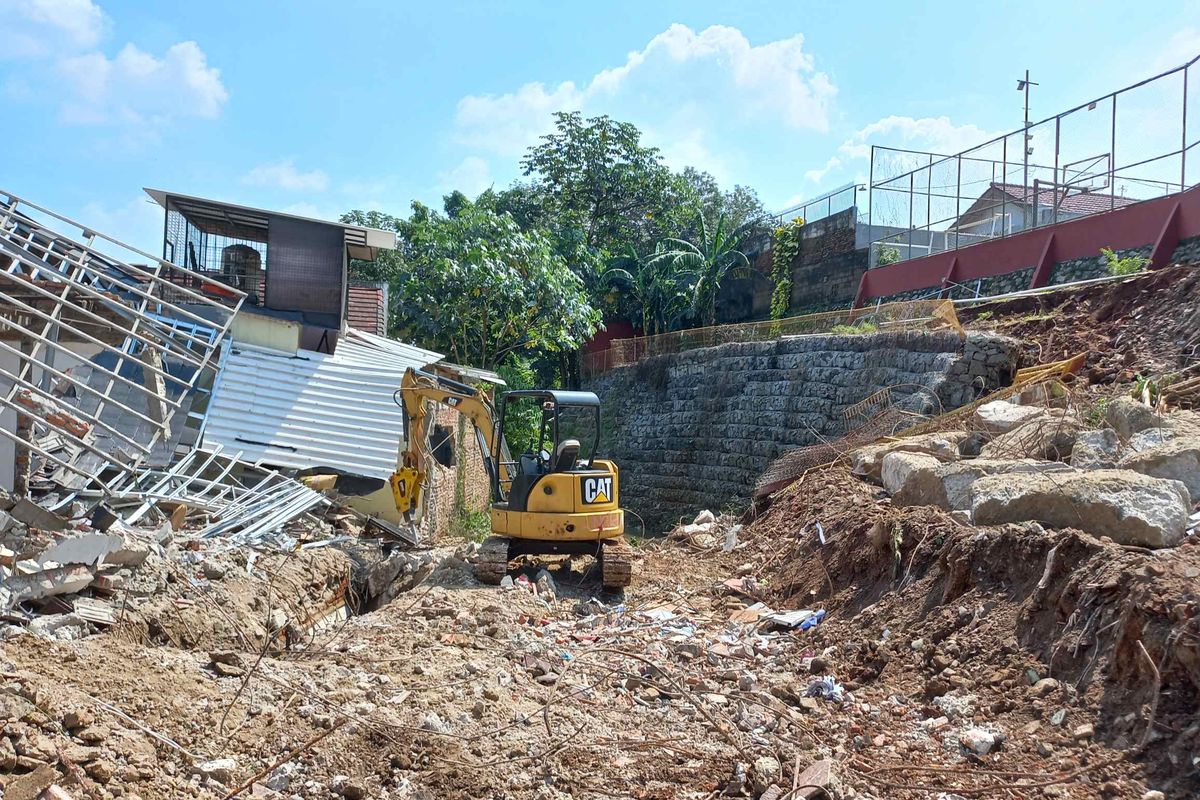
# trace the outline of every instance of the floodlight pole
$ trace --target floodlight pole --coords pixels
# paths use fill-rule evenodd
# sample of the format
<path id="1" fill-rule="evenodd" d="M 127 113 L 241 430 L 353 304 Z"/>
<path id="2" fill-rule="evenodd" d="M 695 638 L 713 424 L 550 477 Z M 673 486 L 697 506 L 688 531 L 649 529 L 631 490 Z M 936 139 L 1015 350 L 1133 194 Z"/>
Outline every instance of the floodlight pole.
<path id="1" fill-rule="evenodd" d="M 1019 78 L 1017 89 L 1024 91 L 1023 157 L 1023 182 L 1024 202 L 1029 206 L 1032 214 L 1033 203 L 1029 197 L 1029 146 L 1030 136 L 1028 132 L 1030 125 L 1029 113 L 1030 109 L 1030 87 L 1038 84 L 1031 81 L 1030 72 L 1027 68 L 1023 80 Z M 1032 223 L 1036 224 L 1036 218 Z"/>

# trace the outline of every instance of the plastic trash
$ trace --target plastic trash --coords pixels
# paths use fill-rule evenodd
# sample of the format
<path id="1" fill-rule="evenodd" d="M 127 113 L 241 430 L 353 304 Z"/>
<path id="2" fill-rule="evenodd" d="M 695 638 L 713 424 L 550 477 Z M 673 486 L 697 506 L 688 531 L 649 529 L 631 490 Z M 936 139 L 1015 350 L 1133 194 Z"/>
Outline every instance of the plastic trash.
<path id="1" fill-rule="evenodd" d="M 845 696 L 845 688 L 831 676 L 827 676 L 816 680 L 811 683 L 805 692 L 805 696 L 837 701 L 843 700 Z"/>
<path id="2" fill-rule="evenodd" d="M 819 624 L 825 617 L 826 613 L 826 609 L 819 609 L 804 620 L 800 625 L 800 630 L 805 631 L 809 630 Z"/>

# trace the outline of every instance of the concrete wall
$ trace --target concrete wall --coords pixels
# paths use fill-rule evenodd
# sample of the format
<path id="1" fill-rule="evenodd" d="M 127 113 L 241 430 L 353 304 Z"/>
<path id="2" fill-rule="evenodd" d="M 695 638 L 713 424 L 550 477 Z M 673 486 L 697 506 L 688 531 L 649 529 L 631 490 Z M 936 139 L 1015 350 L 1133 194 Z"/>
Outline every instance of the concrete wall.
<path id="1" fill-rule="evenodd" d="M 868 252 L 857 245 L 857 208 L 850 208 L 806 225 L 802 229 L 802 241 L 799 254 L 792 266 L 793 281 L 789 312 L 794 314 L 849 305 L 853 300 L 862 273 L 867 269 Z M 720 324 L 768 318 L 773 285 L 770 276 L 772 268 L 772 254 L 769 235 L 760 240 L 748 243 L 745 249 L 751 257 L 757 277 L 725 280 L 718 297 L 717 319 Z"/>
<path id="2" fill-rule="evenodd" d="M 909 391 L 912 406 L 932 405 L 929 394 L 899 388 L 903 383 L 928 387 L 947 409 L 966 403 L 979 393 L 1009 383 L 1018 346 L 1012 339 L 971 334 L 964 340 L 954 333 L 916 331 L 874 334 L 805 336 L 766 342 L 728 344 L 652 359 L 600 375 L 586 387 L 601 395 L 604 417 L 600 454 L 614 457 L 621 469 L 621 503 L 644 517 L 648 532 L 660 533 L 681 517 L 748 499 L 757 477 L 771 461 L 787 451 L 844 433 L 843 410 L 883 388 L 896 387 L 898 397 Z"/>
<path id="3" fill-rule="evenodd" d="M 1028 289 L 1035 268 L 1029 267 L 978 281 L 969 281 L 953 289 L 950 296 L 954 298 L 986 297 Z M 1053 285 L 1108 276 L 1107 261 L 1102 255 L 1098 255 L 1058 262 L 1051 269 L 1049 285 Z M 1200 262 L 1200 236 L 1181 241 L 1172 255 L 1171 263 L 1195 264 Z M 892 302 L 936 296 L 937 287 L 929 287 L 881 298 L 881 302 Z M 1148 245 L 1142 247 L 1116 250 L 1118 257 L 1138 256 L 1149 257 L 1152 247 Z"/>

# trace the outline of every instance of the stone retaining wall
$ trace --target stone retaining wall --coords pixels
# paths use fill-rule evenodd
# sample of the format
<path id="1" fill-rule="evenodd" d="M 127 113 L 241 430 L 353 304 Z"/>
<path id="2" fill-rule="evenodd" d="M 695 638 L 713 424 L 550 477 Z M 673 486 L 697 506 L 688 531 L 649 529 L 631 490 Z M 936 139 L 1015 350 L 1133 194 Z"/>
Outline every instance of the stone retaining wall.
<path id="1" fill-rule="evenodd" d="M 734 343 L 656 358 L 605 373 L 586 387 L 600 394 L 604 414 L 601 453 L 615 458 L 621 470 L 621 503 L 645 518 L 648 533 L 660 533 L 677 520 L 707 507 L 717 511 L 730 502 L 745 504 L 759 475 L 769 463 L 786 451 L 844 434 L 843 410 L 887 386 L 909 407 L 920 411 L 955 407 L 1010 381 L 1019 347 L 1013 339 L 973 333 L 963 339 L 951 332 L 912 331 L 854 335 L 803 336 L 767 342 Z M 637 531 L 637 522 L 630 519 L 630 530 Z"/>

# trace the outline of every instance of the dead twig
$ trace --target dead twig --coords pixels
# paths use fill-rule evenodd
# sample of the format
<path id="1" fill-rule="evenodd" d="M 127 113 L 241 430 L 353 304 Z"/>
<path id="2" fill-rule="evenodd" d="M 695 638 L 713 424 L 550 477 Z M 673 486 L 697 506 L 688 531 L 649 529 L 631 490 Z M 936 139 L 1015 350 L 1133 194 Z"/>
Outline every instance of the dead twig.
<path id="1" fill-rule="evenodd" d="M 258 781 L 267 776 L 276 769 L 293 759 L 298 755 L 310 749 L 339 729 L 349 721 L 349 717 L 342 717 L 328 729 L 320 733 L 294 748 L 275 762 L 257 773 L 247 781 L 225 795 L 223 800 L 230 800 L 250 788 Z"/>
<path id="2" fill-rule="evenodd" d="M 1146 727 L 1140 739 L 1137 750 L 1141 751 L 1148 745 L 1154 728 L 1161 685 L 1161 674 L 1159 668 L 1150 656 L 1140 638 L 1136 643 L 1140 653 L 1153 674 L 1154 682 L 1148 717 Z"/>

